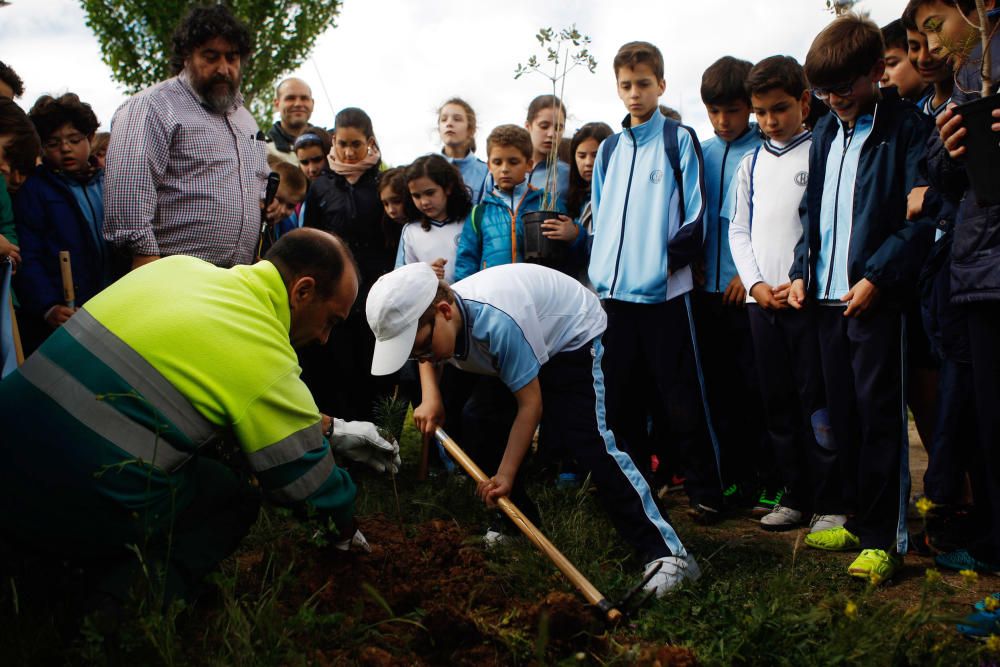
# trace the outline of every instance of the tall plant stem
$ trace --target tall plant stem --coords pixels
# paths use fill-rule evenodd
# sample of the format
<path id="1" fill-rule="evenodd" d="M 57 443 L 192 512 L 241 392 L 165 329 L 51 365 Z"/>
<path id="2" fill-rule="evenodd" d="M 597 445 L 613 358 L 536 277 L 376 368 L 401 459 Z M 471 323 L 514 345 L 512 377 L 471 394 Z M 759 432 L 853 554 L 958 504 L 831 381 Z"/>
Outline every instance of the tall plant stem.
<path id="1" fill-rule="evenodd" d="M 982 59 L 981 70 L 982 80 L 981 95 L 985 98 L 992 94 L 993 83 L 992 78 L 992 59 L 990 49 L 990 44 L 993 34 L 990 27 L 984 0 L 975 0 L 976 7 L 979 19 L 979 30 L 982 46 Z"/>

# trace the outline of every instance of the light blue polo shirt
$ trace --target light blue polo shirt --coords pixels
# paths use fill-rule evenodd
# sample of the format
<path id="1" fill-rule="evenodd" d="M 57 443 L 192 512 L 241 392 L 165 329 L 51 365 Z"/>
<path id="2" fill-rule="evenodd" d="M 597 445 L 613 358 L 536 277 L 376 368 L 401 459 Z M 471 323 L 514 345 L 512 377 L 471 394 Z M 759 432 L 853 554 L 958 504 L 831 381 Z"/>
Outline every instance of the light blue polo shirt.
<path id="1" fill-rule="evenodd" d="M 488 268 L 452 285 L 464 329 L 456 340 L 455 355 L 448 361 L 464 371 L 499 377 L 513 393 L 531 382 L 549 359 L 559 353 L 577 350 L 588 344 L 606 329 L 606 316 L 596 296 L 574 279 L 560 272 L 533 264 L 508 264 Z"/>
<path id="2" fill-rule="evenodd" d="M 848 266 L 853 216 L 855 186 L 862 147 L 872 131 L 874 117 L 870 113 L 857 118 L 854 128 L 848 129 L 844 123 L 839 123 L 839 129 L 831 145 L 827 160 L 820 213 L 820 247 L 816 265 L 817 296 L 819 301 L 837 301 L 850 290 Z"/>

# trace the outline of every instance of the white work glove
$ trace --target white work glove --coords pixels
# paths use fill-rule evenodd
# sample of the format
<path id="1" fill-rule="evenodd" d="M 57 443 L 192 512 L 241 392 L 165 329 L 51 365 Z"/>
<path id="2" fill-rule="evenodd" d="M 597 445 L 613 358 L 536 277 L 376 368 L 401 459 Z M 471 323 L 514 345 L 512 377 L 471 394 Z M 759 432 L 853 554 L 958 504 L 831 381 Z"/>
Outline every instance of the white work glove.
<path id="1" fill-rule="evenodd" d="M 335 542 L 333 545 L 335 549 L 346 552 L 352 549 L 359 549 L 367 553 L 371 553 L 372 549 L 362 532 L 358 528 L 352 536 L 346 539 Z"/>
<path id="2" fill-rule="evenodd" d="M 334 456 L 342 456 L 354 461 L 366 464 L 379 472 L 390 471 L 394 473 L 398 472 L 401 462 L 398 443 L 386 441 L 379 434 L 373 423 L 360 421 L 349 422 L 333 417 L 333 432 L 330 440 Z"/>

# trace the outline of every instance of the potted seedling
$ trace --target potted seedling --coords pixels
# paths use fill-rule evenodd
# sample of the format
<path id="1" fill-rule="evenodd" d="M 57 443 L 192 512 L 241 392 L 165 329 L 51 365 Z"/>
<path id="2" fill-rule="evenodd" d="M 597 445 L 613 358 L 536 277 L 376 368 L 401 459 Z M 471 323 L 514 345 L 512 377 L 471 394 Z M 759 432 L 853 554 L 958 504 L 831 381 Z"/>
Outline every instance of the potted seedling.
<path id="1" fill-rule="evenodd" d="M 1000 106 L 1000 94 L 997 94 L 993 73 L 990 44 L 1000 22 L 991 27 L 984 0 L 975 0 L 978 22 L 972 22 L 959 12 L 977 30 L 967 42 L 956 45 L 944 44 L 945 48 L 955 57 L 956 73 L 970 60 L 970 55 L 976 42 L 977 33 L 982 50 L 979 64 L 982 80 L 978 98 L 955 107 L 954 113 L 961 116 L 967 133 L 964 144 L 966 148 L 965 162 L 970 184 L 979 206 L 1000 205 L 1000 139 L 990 126 L 996 122 L 991 113 Z M 934 26 L 927 26 L 932 31 Z M 967 93 L 975 91 L 962 90 Z"/>
<path id="2" fill-rule="evenodd" d="M 536 55 L 531 55 L 526 64 L 518 64 L 513 78 L 518 79 L 526 74 L 538 73 L 550 81 L 553 96 L 560 100 L 556 115 L 557 120 L 566 116 L 563 104 L 566 78 L 571 71 L 579 67 L 585 67 L 593 74 L 598 63 L 589 51 L 590 37 L 582 34 L 573 26 L 557 31 L 551 28 L 542 28 L 535 36 L 545 53 L 542 60 Z M 554 141 L 548 156 L 541 210 L 526 213 L 523 217 L 524 229 L 524 258 L 529 261 L 556 261 L 566 254 L 567 246 L 565 242 L 547 239 L 542 232 L 542 223 L 559 215 L 557 204 L 559 200 L 558 183 L 558 157 L 559 141 Z"/>

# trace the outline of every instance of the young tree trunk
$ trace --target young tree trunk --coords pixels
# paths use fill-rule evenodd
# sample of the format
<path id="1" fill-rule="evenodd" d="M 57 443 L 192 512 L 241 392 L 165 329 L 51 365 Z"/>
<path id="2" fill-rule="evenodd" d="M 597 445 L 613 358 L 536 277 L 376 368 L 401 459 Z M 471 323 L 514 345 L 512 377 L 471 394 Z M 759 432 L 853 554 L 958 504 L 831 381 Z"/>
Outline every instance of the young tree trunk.
<path id="1" fill-rule="evenodd" d="M 992 69 L 992 62 L 990 44 L 993 32 L 988 19 L 984 0 L 975 0 L 979 21 L 979 29 L 982 46 L 982 56 L 981 71 L 982 79 L 981 94 L 983 98 L 990 96 L 993 92 Z"/>

